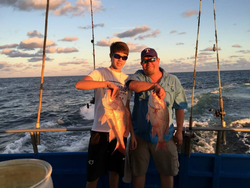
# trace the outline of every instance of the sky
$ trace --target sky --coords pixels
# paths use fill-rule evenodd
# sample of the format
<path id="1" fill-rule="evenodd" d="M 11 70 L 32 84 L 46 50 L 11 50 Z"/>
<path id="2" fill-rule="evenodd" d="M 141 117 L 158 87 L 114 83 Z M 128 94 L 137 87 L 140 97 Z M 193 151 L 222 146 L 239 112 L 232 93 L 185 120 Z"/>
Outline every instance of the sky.
<path id="1" fill-rule="evenodd" d="M 107 0 L 92 0 L 94 32 L 95 68 L 110 66 L 109 47 L 112 42 L 122 41 L 127 43 L 130 50 L 129 57 L 122 71 L 130 75 L 140 68 L 140 52 L 147 47 L 155 48 L 160 59 L 160 66 L 168 72 L 193 72 L 195 67 L 197 71 L 218 71 L 218 62 L 221 71 L 250 69 L 250 0 L 216 0 L 213 6 L 213 0 Z M 44 76 L 81 76 L 86 75 L 94 69 L 93 56 L 92 30 L 90 0 L 50 0 L 49 6 L 47 34 L 44 72 Z M 0 0 L 0 78 L 19 77 L 38 77 L 42 75 L 43 53 L 43 47 L 45 32 L 46 5 L 48 0 Z M 217 58 L 217 51 L 213 52 L 213 46 L 216 45 L 215 31 L 217 31 L 218 49 L 218 61 Z M 201 15 L 198 35 L 198 26 L 200 2 L 201 2 Z M 198 39 L 196 67 L 195 59 L 197 39 Z M 214 6 L 216 17 L 216 25 L 214 21 Z"/>

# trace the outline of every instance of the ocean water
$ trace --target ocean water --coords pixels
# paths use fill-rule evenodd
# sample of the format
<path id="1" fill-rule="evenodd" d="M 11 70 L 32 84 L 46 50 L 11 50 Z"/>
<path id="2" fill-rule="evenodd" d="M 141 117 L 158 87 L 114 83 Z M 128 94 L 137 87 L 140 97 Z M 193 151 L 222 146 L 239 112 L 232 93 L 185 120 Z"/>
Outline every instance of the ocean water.
<path id="1" fill-rule="evenodd" d="M 81 76 L 73 76 L 69 77 L 45 77 L 43 87 L 43 96 L 40 123 L 41 128 L 58 128 L 91 126 L 93 121 L 93 106 L 87 108 L 86 104 L 89 103 L 93 96 L 93 90 L 85 91 L 75 89 L 75 83 L 83 77 Z M 37 118 L 40 89 L 40 78 L 37 77 L 33 78 L 0 78 L 0 130 L 35 128 Z M 226 112 L 225 119 L 227 127 L 250 127 L 250 70 L 244 70 L 240 71 L 221 71 L 222 99 L 223 97 L 224 111 Z M 205 127 L 221 127 L 220 117 L 215 117 L 212 109 L 216 110 L 220 108 L 218 82 L 218 72 L 197 72 L 195 82 L 195 93 L 193 111 L 193 122 L 194 126 Z M 41 143 L 38 147 L 38 152 L 62 152 L 87 151 L 89 136 L 89 131 L 71 131 L 67 132 L 47 132 L 41 133 Z M 32 153 L 33 149 L 29 133 L 0 133 L 0 153 Z M 221 147 L 222 153 L 250 153 L 250 142 L 249 133 L 231 132 L 227 132 L 227 145 Z M 217 133 L 213 131 L 197 131 L 192 146 L 192 152 L 214 153 Z M 180 80 L 185 90 L 188 100 L 189 107 L 185 112 L 185 120 L 184 127 L 189 127 L 189 122 L 193 80 L 193 72 L 187 72 L 185 73 L 174 73 Z M 131 100 L 131 109 L 134 104 Z"/>

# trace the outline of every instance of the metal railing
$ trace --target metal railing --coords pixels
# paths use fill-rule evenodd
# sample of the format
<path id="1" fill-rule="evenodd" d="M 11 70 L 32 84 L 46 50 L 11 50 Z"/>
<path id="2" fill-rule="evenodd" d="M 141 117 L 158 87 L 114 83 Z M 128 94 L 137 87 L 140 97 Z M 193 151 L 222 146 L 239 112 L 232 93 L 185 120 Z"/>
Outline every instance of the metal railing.
<path id="1" fill-rule="evenodd" d="M 36 138 L 36 133 L 39 132 L 57 132 L 76 131 L 87 131 L 91 130 L 92 126 L 85 126 L 87 127 L 80 128 L 76 127 L 64 128 L 56 128 L 36 129 L 26 129 L 0 130 L 0 133 L 21 133 L 28 132 L 30 133 L 33 147 L 33 150 L 35 154 L 38 153 Z M 219 155 L 220 153 L 221 139 L 218 139 L 224 130 L 225 131 L 245 132 L 250 132 L 250 128 L 229 128 L 217 127 L 219 128 L 213 127 L 192 127 L 192 131 L 217 131 L 218 135 L 217 133 L 216 152 L 216 154 Z M 187 136 L 189 134 L 189 130 L 184 127 L 183 130 L 183 144 L 181 147 L 181 153 L 186 153 L 186 154 L 190 153 L 190 149 L 186 141 L 187 139 L 191 139 Z"/>

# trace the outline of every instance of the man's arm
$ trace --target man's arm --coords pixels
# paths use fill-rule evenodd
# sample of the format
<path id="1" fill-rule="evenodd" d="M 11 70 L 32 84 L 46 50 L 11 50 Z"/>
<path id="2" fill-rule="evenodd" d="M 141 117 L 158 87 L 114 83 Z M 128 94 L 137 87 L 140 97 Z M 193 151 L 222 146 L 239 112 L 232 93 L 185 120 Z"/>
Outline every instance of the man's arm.
<path id="1" fill-rule="evenodd" d="M 141 81 L 131 80 L 133 81 L 130 81 L 129 85 L 129 89 L 137 93 L 140 92 L 151 90 L 153 90 L 154 89 L 156 93 L 159 97 L 163 99 L 165 97 L 166 93 L 164 89 L 156 83 L 153 83 Z"/>
<path id="2" fill-rule="evenodd" d="M 100 88 L 107 87 L 110 89 L 112 89 L 112 98 L 114 98 L 114 97 L 119 95 L 119 88 L 114 84 L 108 81 L 94 81 L 91 76 L 87 76 L 85 77 L 81 80 L 76 83 L 75 88 L 77 89 L 84 90 L 88 90 Z"/>
<path id="3" fill-rule="evenodd" d="M 176 143 L 177 147 L 181 146 L 183 141 L 183 137 L 182 133 L 184 120 L 184 109 L 175 109 L 176 118 L 177 128 L 176 132 L 174 136 L 174 140 Z"/>

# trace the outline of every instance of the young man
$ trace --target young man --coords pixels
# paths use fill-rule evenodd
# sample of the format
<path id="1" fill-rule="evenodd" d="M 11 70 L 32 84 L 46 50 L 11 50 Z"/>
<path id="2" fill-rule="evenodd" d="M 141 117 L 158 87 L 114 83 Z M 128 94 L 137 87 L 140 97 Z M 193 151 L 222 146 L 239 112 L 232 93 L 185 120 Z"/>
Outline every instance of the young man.
<path id="1" fill-rule="evenodd" d="M 187 108 L 187 102 L 185 94 L 180 82 L 176 76 L 166 73 L 163 69 L 159 67 L 160 59 L 154 49 L 150 48 L 146 48 L 141 53 L 141 62 L 142 70 L 138 70 L 129 80 L 127 83 L 129 89 L 135 92 L 134 105 L 132 116 L 132 122 L 137 142 L 137 148 L 131 151 L 131 163 L 133 179 L 133 187 L 140 188 L 144 188 L 149 161 L 150 157 L 152 156 L 156 167 L 160 175 L 161 183 L 161 187 L 166 188 L 173 188 L 173 176 L 177 175 L 179 166 L 178 159 L 177 147 L 182 144 L 182 131 L 184 119 L 184 109 Z M 169 134 L 163 136 L 167 146 L 167 151 L 160 149 L 155 152 L 156 145 L 158 141 L 158 136 L 152 137 L 152 124 L 146 120 L 146 115 L 148 111 L 148 99 L 150 94 L 150 90 L 155 90 L 156 94 L 167 103 L 169 114 Z M 172 115 L 173 115 L 173 109 L 175 109 L 177 128 L 177 130 L 173 138 L 174 131 Z"/>
<path id="2" fill-rule="evenodd" d="M 123 177 L 124 169 L 125 156 L 117 150 L 113 154 L 116 144 L 117 140 L 112 140 L 109 144 L 109 131 L 110 129 L 107 123 L 101 124 L 100 117 L 105 113 L 104 108 L 102 103 L 102 99 L 104 96 L 107 89 L 112 89 L 112 98 L 119 96 L 130 112 L 129 107 L 129 102 L 131 94 L 125 84 L 126 80 L 127 80 L 129 76 L 120 71 L 125 64 L 129 53 L 129 49 L 126 43 L 122 42 L 116 42 L 111 44 L 110 49 L 110 55 L 111 63 L 110 67 L 104 68 L 99 68 L 93 71 L 88 75 L 81 80 L 76 83 L 75 88 L 83 90 L 88 90 L 95 89 L 95 100 L 94 121 L 91 133 L 88 150 L 87 173 L 87 181 L 86 188 L 97 187 L 98 180 L 100 176 L 106 174 L 109 170 L 109 177 L 110 187 L 118 188 L 119 180 L 119 175 Z M 130 124 L 130 128 L 131 138 L 134 144 L 136 144 L 135 138 L 131 122 L 131 118 L 128 117 Z M 126 144 L 126 139 L 124 139 L 124 140 Z"/>

